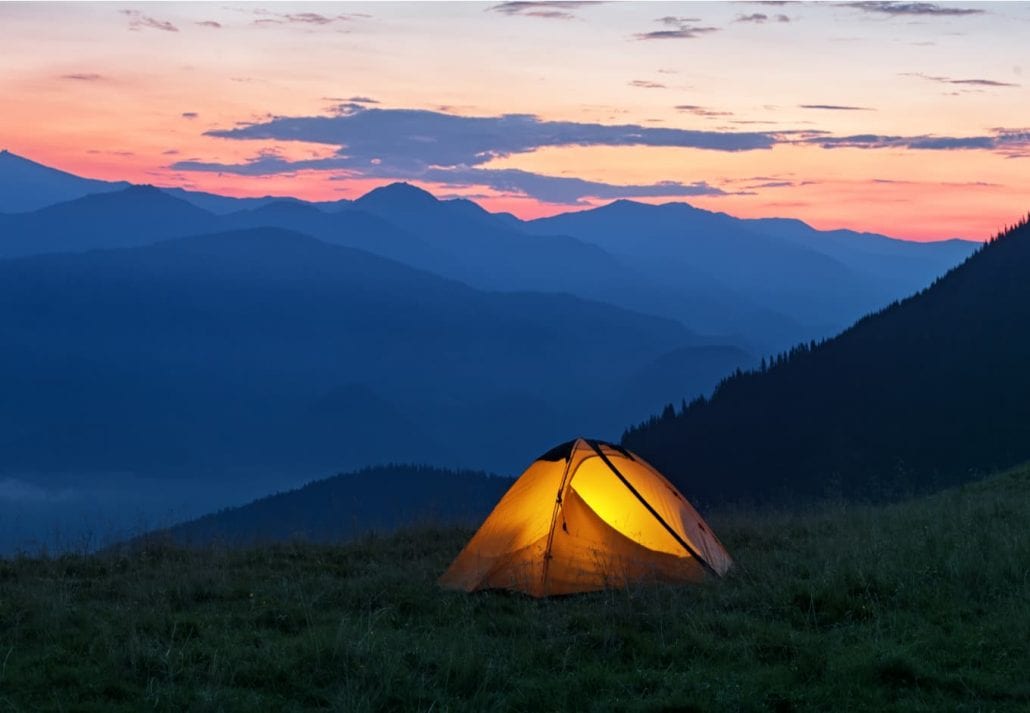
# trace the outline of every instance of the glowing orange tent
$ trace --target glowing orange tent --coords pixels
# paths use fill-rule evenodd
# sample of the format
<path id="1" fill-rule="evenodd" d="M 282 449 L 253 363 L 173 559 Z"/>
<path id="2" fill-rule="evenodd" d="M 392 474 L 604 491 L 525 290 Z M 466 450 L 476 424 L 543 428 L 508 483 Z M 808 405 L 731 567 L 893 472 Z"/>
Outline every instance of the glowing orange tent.
<path id="1" fill-rule="evenodd" d="M 537 597 L 621 587 L 636 581 L 697 582 L 707 574 L 724 575 L 733 564 L 729 554 L 683 495 L 663 476 L 640 457 L 616 445 L 593 440 L 579 439 L 558 446 L 536 460 L 516 481 L 438 582 L 444 587 L 469 591 L 495 588 L 516 590 Z"/>

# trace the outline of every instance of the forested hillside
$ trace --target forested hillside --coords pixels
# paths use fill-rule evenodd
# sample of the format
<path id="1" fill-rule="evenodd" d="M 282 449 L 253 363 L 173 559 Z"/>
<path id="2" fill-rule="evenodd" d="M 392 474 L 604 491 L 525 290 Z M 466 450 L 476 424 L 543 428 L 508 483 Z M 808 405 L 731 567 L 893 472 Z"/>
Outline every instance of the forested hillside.
<path id="1" fill-rule="evenodd" d="M 864 319 L 839 336 L 819 344 L 801 345 L 753 372 L 739 373 L 722 382 L 710 399 L 699 399 L 680 409 L 669 406 L 664 413 L 626 432 L 623 443 L 661 468 L 690 493 L 706 500 L 764 498 L 788 492 L 794 495 L 844 494 L 871 497 L 958 482 L 1030 459 L 1030 226 L 1027 219 L 999 235 L 971 258 L 920 293 Z"/>
<path id="2" fill-rule="evenodd" d="M 146 536 L 147 540 L 164 540 L 187 545 L 229 544 L 246 545 L 294 540 L 335 544 L 368 533 L 389 533 L 399 528 L 420 525 L 446 526 L 478 524 L 489 512 L 512 483 L 511 479 L 474 471 L 455 471 L 422 466 L 393 465 L 370 468 L 316 481 L 298 489 L 271 495 L 240 507 L 229 508 Z"/>

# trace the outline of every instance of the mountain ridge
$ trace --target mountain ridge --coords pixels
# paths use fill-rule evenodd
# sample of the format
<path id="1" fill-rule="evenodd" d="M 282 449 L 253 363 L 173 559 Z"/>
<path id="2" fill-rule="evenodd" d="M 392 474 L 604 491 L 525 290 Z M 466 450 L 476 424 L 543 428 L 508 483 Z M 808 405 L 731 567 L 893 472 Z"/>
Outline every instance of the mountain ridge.
<path id="1" fill-rule="evenodd" d="M 497 218 L 511 227 L 512 219 L 523 225 L 540 222 L 563 216 L 574 216 L 614 206 L 636 206 L 653 208 L 684 207 L 698 213 L 751 222 L 768 221 L 788 221 L 798 223 L 808 229 L 823 233 L 846 232 L 868 237 L 884 237 L 890 240 L 907 243 L 935 244 L 955 241 L 964 242 L 976 242 L 960 236 L 930 241 L 917 241 L 866 231 L 853 231 L 845 229 L 816 229 L 801 219 L 778 216 L 771 216 L 760 218 L 739 218 L 721 211 L 711 211 L 694 206 L 687 201 L 679 200 L 653 204 L 631 199 L 616 199 L 595 207 L 568 211 L 542 218 L 524 220 L 505 212 L 495 213 L 485 210 L 471 199 L 459 198 L 443 200 L 407 181 L 400 180 L 387 183 L 371 189 L 357 198 L 332 201 L 310 201 L 290 196 L 272 196 L 236 197 L 175 187 L 155 187 L 160 190 L 192 202 L 196 200 L 210 204 L 197 206 L 215 213 L 232 212 L 224 209 L 212 210 L 211 206 L 220 201 L 237 201 L 241 203 L 234 210 L 261 205 L 268 202 L 297 202 L 322 207 L 338 209 L 341 203 L 345 206 L 356 204 L 365 199 L 377 199 L 381 196 L 395 196 L 405 193 L 410 197 L 428 198 L 437 203 L 470 203 L 487 215 Z M 6 158 L 8 162 L 19 162 L 81 181 L 110 186 L 112 191 L 138 184 L 125 181 L 107 181 L 85 178 L 69 172 L 43 164 L 6 149 L 0 149 L 0 158 Z M 36 207 L 39 208 L 72 199 L 60 199 Z M 0 206 L 0 213 L 11 212 Z M 3 163 L 0 163 L 0 178 L 2 178 Z M 85 192 L 75 197 L 81 197 L 89 193 Z"/>
<path id="2" fill-rule="evenodd" d="M 142 536 L 134 544 L 168 541 L 188 546 L 232 545 L 247 546 L 295 540 L 336 544 L 369 533 L 385 534 L 399 528 L 428 524 L 435 526 L 473 526 L 485 517 L 515 479 L 480 471 L 443 469 L 429 466 L 393 464 L 367 468 L 312 481 L 295 489 L 277 492 L 242 505 L 225 509 Z"/>

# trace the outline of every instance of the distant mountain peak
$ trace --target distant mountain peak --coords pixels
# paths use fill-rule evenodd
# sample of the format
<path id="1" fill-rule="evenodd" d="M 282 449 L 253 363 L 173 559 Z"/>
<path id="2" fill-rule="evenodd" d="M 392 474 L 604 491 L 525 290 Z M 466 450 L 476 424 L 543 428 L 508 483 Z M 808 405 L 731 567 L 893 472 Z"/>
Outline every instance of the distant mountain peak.
<path id="1" fill-rule="evenodd" d="M 688 203 L 680 201 L 658 204 L 654 204 L 628 199 L 617 199 L 595 210 L 629 212 L 640 213 L 655 214 L 664 209 L 696 211 L 701 211 Z"/>
<path id="2" fill-rule="evenodd" d="M 393 204 L 405 205 L 438 203 L 438 199 L 430 193 L 418 187 L 406 182 L 395 182 L 384 186 L 378 187 L 367 193 L 357 200 L 357 204 L 376 202 L 374 203 L 387 202 Z"/>
<path id="3" fill-rule="evenodd" d="M 9 164 L 28 166 L 33 166 L 46 169 L 58 173 L 65 173 L 65 172 L 49 167 L 5 149 L 0 150 L 0 158 Z"/>
<path id="4" fill-rule="evenodd" d="M 161 189 L 151 184 L 134 184 L 125 189 L 125 193 L 130 193 L 155 195 L 158 194 L 167 195 Z"/>
<path id="5" fill-rule="evenodd" d="M 122 204 L 127 198 L 135 202 L 145 201 L 150 204 L 157 203 L 163 205 L 180 205 L 201 211 L 186 201 L 168 194 L 163 190 L 151 184 L 131 184 L 119 190 L 107 191 L 89 194 L 72 202 L 105 205 L 113 204 L 117 205 Z"/>
<path id="6" fill-rule="evenodd" d="M 646 205 L 641 202 L 632 200 L 632 199 L 621 198 L 615 200 L 610 203 L 605 207 L 638 207 Z"/>

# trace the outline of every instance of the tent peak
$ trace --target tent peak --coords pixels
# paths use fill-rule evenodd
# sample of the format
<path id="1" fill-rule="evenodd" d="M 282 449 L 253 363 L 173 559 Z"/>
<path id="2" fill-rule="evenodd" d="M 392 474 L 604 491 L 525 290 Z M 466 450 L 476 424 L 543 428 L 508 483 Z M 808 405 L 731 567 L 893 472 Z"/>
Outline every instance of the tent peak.
<path id="1" fill-rule="evenodd" d="M 536 460 L 541 461 L 556 461 L 567 460 L 573 451 L 578 447 L 590 448 L 590 444 L 595 444 L 599 447 L 603 446 L 615 451 L 625 454 L 629 453 L 620 445 L 616 444 L 601 439 L 591 438 L 581 436 L 562 443 L 552 448 L 539 456 Z"/>

